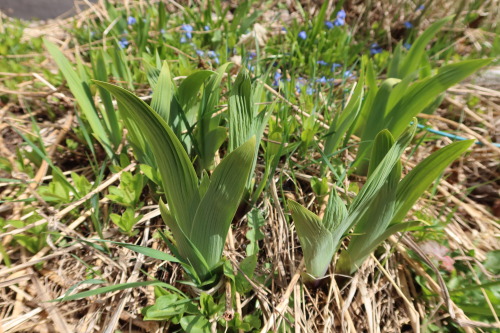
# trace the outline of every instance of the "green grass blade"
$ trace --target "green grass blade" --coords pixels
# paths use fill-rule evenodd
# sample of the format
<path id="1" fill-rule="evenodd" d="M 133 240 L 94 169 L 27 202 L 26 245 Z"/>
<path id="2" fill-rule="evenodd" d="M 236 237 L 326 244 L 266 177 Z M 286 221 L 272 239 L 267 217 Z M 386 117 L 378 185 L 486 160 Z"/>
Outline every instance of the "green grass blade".
<path id="1" fill-rule="evenodd" d="M 340 116 L 338 121 L 339 125 L 334 127 L 332 122 L 325 144 L 324 152 L 326 156 L 331 156 L 338 148 L 342 139 L 346 133 L 352 125 L 358 116 L 361 109 L 363 97 L 364 74 L 362 73 L 354 92 L 349 102 L 345 108 Z"/>
<path id="2" fill-rule="evenodd" d="M 71 301 L 80 299 L 88 297 L 107 293 L 117 291 L 134 288 L 149 286 L 157 286 L 165 288 L 174 291 L 183 295 L 187 297 L 184 293 L 169 284 L 159 281 L 140 281 L 142 282 L 125 283 L 104 287 L 99 288 L 92 290 L 86 291 L 72 295 L 58 298 L 51 302 L 60 301 Z"/>
<path id="3" fill-rule="evenodd" d="M 112 158 L 114 155 L 110 140 L 98 114 L 94 104 L 88 83 L 82 80 L 73 68 L 68 60 L 64 55 L 57 47 L 57 46 L 49 41 L 44 39 L 45 46 L 58 66 L 63 75 L 66 80 L 71 91 L 75 97 L 82 111 L 90 125 L 94 134 L 97 139 L 103 146 L 108 156 Z"/>

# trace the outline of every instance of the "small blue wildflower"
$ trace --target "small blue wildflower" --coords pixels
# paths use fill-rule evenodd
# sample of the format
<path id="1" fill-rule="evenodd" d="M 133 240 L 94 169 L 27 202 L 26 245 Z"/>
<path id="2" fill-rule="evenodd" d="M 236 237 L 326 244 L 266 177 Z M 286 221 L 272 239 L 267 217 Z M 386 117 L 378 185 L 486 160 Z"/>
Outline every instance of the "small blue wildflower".
<path id="1" fill-rule="evenodd" d="M 337 13 L 336 19 L 334 21 L 334 25 L 337 26 L 341 26 L 345 25 L 346 12 L 342 9 Z"/>
<path id="2" fill-rule="evenodd" d="M 125 49 L 129 44 L 128 40 L 124 37 L 119 41 L 118 42 L 119 46 L 121 49 Z"/>
<path id="3" fill-rule="evenodd" d="M 128 25 L 132 25 L 136 23 L 137 22 L 135 18 L 133 16 L 129 16 L 127 19 L 127 23 Z"/>
<path id="4" fill-rule="evenodd" d="M 334 21 L 334 25 L 337 26 L 344 26 L 345 24 L 345 20 L 343 19 L 336 18 Z"/>
<path id="5" fill-rule="evenodd" d="M 326 84 L 328 81 L 325 76 L 320 77 L 322 78 L 316 80 L 317 82 L 322 84 Z"/>
<path id="6" fill-rule="evenodd" d="M 214 61 L 218 66 L 220 63 L 220 61 L 218 57 L 216 57 L 215 56 Z"/>
<path id="7" fill-rule="evenodd" d="M 301 31 L 300 33 L 299 31 L 298 37 L 304 40 L 307 38 L 307 35 L 305 31 Z"/>
<path id="8" fill-rule="evenodd" d="M 216 52 L 212 50 L 208 50 L 210 51 L 207 51 L 207 56 L 211 58 L 216 58 L 217 56 Z"/>
<path id="9" fill-rule="evenodd" d="M 257 56 L 256 52 L 250 51 L 252 52 L 249 52 L 247 56 L 248 58 L 248 60 L 252 60 Z"/>
<path id="10" fill-rule="evenodd" d="M 411 48 L 411 44 L 407 42 L 403 44 L 403 47 L 408 50 Z"/>
<path id="11" fill-rule="evenodd" d="M 210 30 L 210 26 L 206 25 L 205 24 L 204 29 L 205 31 L 209 31 Z"/>
<path id="12" fill-rule="evenodd" d="M 315 93 L 315 89 L 314 89 L 310 86 L 308 86 L 306 90 L 306 94 L 309 95 L 313 95 L 314 91 Z"/>
<path id="13" fill-rule="evenodd" d="M 420 5 L 417 9 L 417 11 L 422 11 L 426 8 L 425 7 L 424 5 Z"/>
<path id="14" fill-rule="evenodd" d="M 336 69 L 337 68 L 341 67 L 342 65 L 337 63 L 333 63 L 331 67 L 331 72 L 334 72 Z"/>
<path id="15" fill-rule="evenodd" d="M 287 31 L 287 30 L 284 26 L 283 28 L 282 26 L 281 31 L 286 33 Z"/>
<path id="16" fill-rule="evenodd" d="M 334 24 L 333 22 L 329 21 L 325 21 L 325 24 L 328 29 L 333 29 L 335 25 Z"/>
<path id="17" fill-rule="evenodd" d="M 348 78 L 353 77 L 353 73 L 349 70 L 346 70 L 344 73 L 343 77 L 346 78 Z"/>
<path id="18" fill-rule="evenodd" d="M 274 86 L 278 86 L 279 84 L 280 78 L 281 80 L 282 74 L 278 71 L 276 71 L 274 75 L 273 87 Z"/>
<path id="19" fill-rule="evenodd" d="M 188 24 L 183 24 L 185 25 L 182 25 L 181 29 L 185 32 L 185 36 L 189 39 L 193 38 L 192 37 L 192 33 L 190 33 L 194 30 L 192 26 Z"/>
<path id="20" fill-rule="evenodd" d="M 203 57 L 204 55 L 204 51 L 200 50 L 196 50 L 196 53 L 199 57 Z"/>
<path id="21" fill-rule="evenodd" d="M 252 64 L 247 64 L 247 68 L 252 72 L 256 71 L 255 70 L 255 66 L 251 65 Z"/>
<path id="22" fill-rule="evenodd" d="M 165 32 L 165 29 L 161 29 L 160 32 L 161 34 L 165 34 L 166 30 Z"/>
<path id="23" fill-rule="evenodd" d="M 413 28 L 413 24 L 411 22 L 407 21 L 403 23 L 405 24 L 404 25 L 406 29 L 410 29 Z"/>
<path id="24" fill-rule="evenodd" d="M 380 53 L 382 53 L 383 50 L 382 49 L 378 44 L 379 43 L 373 43 L 371 46 L 370 50 L 370 54 L 373 55 Z"/>
<path id="25" fill-rule="evenodd" d="M 326 66 L 329 64 L 323 60 L 318 60 L 317 63 L 318 64 L 322 66 Z"/>
<path id="26" fill-rule="evenodd" d="M 180 39 L 180 43 L 186 43 L 187 41 L 187 40 L 186 36 L 182 36 Z"/>

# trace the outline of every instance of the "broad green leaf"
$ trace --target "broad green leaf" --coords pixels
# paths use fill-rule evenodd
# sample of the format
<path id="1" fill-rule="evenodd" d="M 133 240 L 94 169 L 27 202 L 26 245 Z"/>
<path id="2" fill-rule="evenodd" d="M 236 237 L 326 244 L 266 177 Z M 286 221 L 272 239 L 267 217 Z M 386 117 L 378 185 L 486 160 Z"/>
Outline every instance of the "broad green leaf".
<path id="1" fill-rule="evenodd" d="M 175 244 L 181 257 L 182 261 L 193 267 L 195 275 L 198 280 L 210 274 L 210 269 L 204 257 L 193 243 L 188 237 L 184 231 L 180 223 L 177 222 L 161 199 L 159 205 L 162 218 L 167 226 L 171 229 L 173 235 L 176 243 Z"/>
<path id="2" fill-rule="evenodd" d="M 351 243 L 349 244 L 349 248 L 341 253 L 336 267 L 338 272 L 346 274 L 352 274 L 358 269 L 366 258 L 386 240 L 392 235 L 398 232 L 406 230 L 419 224 L 418 220 L 410 222 L 400 223 L 390 226 L 377 237 L 369 243 L 363 244 L 363 249 L 359 249 L 355 246 L 360 242 L 355 242 L 351 248 Z M 353 236 L 352 242 L 359 236 Z"/>
<path id="3" fill-rule="evenodd" d="M 355 236 L 352 238 L 348 248 L 351 264 L 356 266 L 363 262 L 370 253 L 372 244 L 388 227 L 394 212 L 396 189 L 401 176 L 401 162 L 397 161 L 387 179 L 385 183 L 378 192 L 364 215 L 362 215 L 356 223 L 354 230 Z M 387 155 L 394 144 L 394 139 L 388 130 L 383 130 L 377 136 L 375 140 L 369 167 L 368 179 L 374 176 L 374 172 Z"/>
<path id="4" fill-rule="evenodd" d="M 332 232 L 336 231 L 339 225 L 341 225 L 346 218 L 348 214 L 347 208 L 337 193 L 334 188 L 330 193 L 328 202 L 325 211 L 323 219 L 323 224 L 326 228 Z M 343 236 L 342 233 L 339 238 Z M 337 244 L 333 244 L 336 246 L 337 248 Z"/>
<path id="5" fill-rule="evenodd" d="M 198 181 L 195 171 L 183 147 L 173 132 L 158 114 L 151 109 L 146 103 L 128 91 L 120 87 L 105 82 L 95 81 L 96 84 L 102 86 L 115 96 L 122 106 L 123 116 L 132 119 L 148 141 L 153 152 L 162 178 L 163 187 L 172 213 L 176 221 L 182 221 L 183 224 L 190 226 L 193 220 L 195 212 L 193 208 L 197 206 L 199 202 Z"/>
<path id="6" fill-rule="evenodd" d="M 491 59 L 480 59 L 476 60 L 468 60 L 442 67 L 439 71 L 437 75 L 419 81 L 408 88 L 405 95 L 388 113 L 385 122 L 386 126 L 394 136 L 398 136 L 410 122 L 412 118 L 416 116 L 437 98 L 442 92 L 461 81 L 478 70 L 491 62 Z"/>
<path id="7" fill-rule="evenodd" d="M 407 213 L 416 201 L 431 184 L 443 172 L 446 167 L 463 153 L 473 144 L 474 140 L 468 140 L 451 144 L 435 152 L 418 164 L 400 183 L 397 189 L 395 214 L 391 223 L 396 223 L 403 220 Z"/>
<path id="8" fill-rule="evenodd" d="M 65 78 L 72 93 L 75 97 L 82 111 L 90 125 L 94 134 L 97 139 L 103 146 L 108 156 L 112 158 L 114 154 L 110 139 L 99 117 L 93 101 L 88 82 L 82 80 L 62 52 L 58 49 L 56 45 L 49 41 L 44 39 L 45 46 L 58 66 L 64 77 Z"/>
<path id="9" fill-rule="evenodd" d="M 367 211 L 379 191 L 385 184 L 394 167 L 400 160 L 401 155 L 412 139 L 416 129 L 417 122 L 414 118 L 413 125 L 409 126 L 405 132 L 401 135 L 393 146 L 388 152 L 384 158 L 373 172 L 359 193 L 353 201 L 349 209 L 349 227 L 354 225 Z"/>
<path id="10" fill-rule="evenodd" d="M 203 316 L 198 315 L 194 315 L 192 316 L 183 316 L 181 320 L 180 319 L 180 323 L 185 332 L 196 333 L 211 333 L 211 326 L 209 321 Z"/>
<path id="11" fill-rule="evenodd" d="M 229 97 L 228 105 L 229 119 L 229 151 L 232 151 L 244 143 L 254 134 L 253 131 L 254 108 L 252 104 L 253 100 L 252 93 L 252 87 L 249 74 L 244 68 L 239 73 L 232 87 Z"/>
<path id="12" fill-rule="evenodd" d="M 425 52 L 425 49 L 431 40 L 431 39 L 435 37 L 437 33 L 446 23 L 452 19 L 452 16 L 449 16 L 435 22 L 420 35 L 411 47 L 408 53 L 402 62 L 398 72 L 398 76 L 394 76 L 392 77 L 403 78 L 408 75 L 417 70 L 419 65 L 421 64 L 421 59 Z"/>
<path id="13" fill-rule="evenodd" d="M 202 163 L 202 169 L 209 169 L 213 162 L 215 154 L 219 148 L 220 148 L 227 136 L 225 127 L 217 127 L 211 131 L 205 136 L 205 140 L 202 140 L 201 144 L 203 145 L 203 151 L 204 157 Z"/>
<path id="14" fill-rule="evenodd" d="M 179 87 L 178 92 L 178 99 L 181 106 L 183 110 L 187 111 L 191 106 L 201 87 L 210 76 L 215 74 L 215 72 L 207 70 L 201 70 L 195 72 L 184 79 Z"/>
<path id="15" fill-rule="evenodd" d="M 367 122 L 368 126 L 366 126 L 363 132 L 359 149 L 357 156 L 358 162 L 364 163 L 366 162 L 362 160 L 367 158 L 373 143 L 372 141 L 379 132 L 384 129 L 387 125 L 385 121 L 387 103 L 393 89 L 400 81 L 399 79 L 389 78 L 384 81 L 378 91 L 367 117 Z"/>
<path id="16" fill-rule="evenodd" d="M 186 234 L 204 256 L 210 268 L 216 265 L 220 260 L 229 227 L 242 197 L 250 171 L 252 161 L 254 157 L 255 138 L 253 137 L 235 150 L 228 154 L 217 167 L 213 172 L 208 189 L 196 210 L 196 214 L 191 227 L 185 229 Z"/>
<path id="17" fill-rule="evenodd" d="M 172 317 L 177 315 L 181 315 L 185 313 L 188 307 L 188 303 L 193 302 L 189 299 L 183 298 L 179 299 L 178 294 L 169 293 L 159 297 L 155 300 L 155 304 L 147 308 L 144 318 L 144 320 L 168 320 Z"/>
<path id="18" fill-rule="evenodd" d="M 172 110 L 172 105 L 176 90 L 175 84 L 173 83 L 167 61 L 165 61 L 160 72 L 156 86 L 154 87 L 151 104 L 151 108 L 157 112 L 166 123 L 170 126 L 172 126 L 172 120 L 177 116 L 174 112 L 179 110 Z"/>
<path id="19" fill-rule="evenodd" d="M 324 152 L 326 156 L 331 156 L 337 150 L 341 140 L 357 118 L 362 106 L 364 78 L 364 71 L 363 71 L 352 96 L 349 102 L 338 118 L 333 121 L 330 127 L 325 144 Z"/>
<path id="20" fill-rule="evenodd" d="M 293 218 L 304 256 L 307 272 L 315 278 L 320 278 L 324 276 L 327 271 L 333 257 L 337 244 L 333 244 L 333 236 L 330 230 L 326 229 L 321 220 L 317 215 L 311 212 L 295 201 L 289 199 L 288 204 Z"/>
<path id="21" fill-rule="evenodd" d="M 120 124 L 119 125 L 117 114 L 114 109 L 111 96 L 106 90 L 101 87 L 98 87 L 99 92 L 104 108 L 105 112 L 102 113 L 105 122 L 107 126 L 108 132 L 111 138 L 112 143 L 116 148 L 120 143 L 122 138 Z M 107 81 L 108 77 L 103 53 L 103 51 L 98 49 L 95 63 L 93 67 L 94 71 L 94 78 L 101 81 Z"/>

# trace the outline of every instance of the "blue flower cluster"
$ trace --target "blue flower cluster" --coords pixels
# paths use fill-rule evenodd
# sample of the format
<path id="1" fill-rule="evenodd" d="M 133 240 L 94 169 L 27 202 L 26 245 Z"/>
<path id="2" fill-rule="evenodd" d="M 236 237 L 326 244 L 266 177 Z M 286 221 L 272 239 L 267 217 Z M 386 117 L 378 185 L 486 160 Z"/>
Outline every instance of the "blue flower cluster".
<path id="1" fill-rule="evenodd" d="M 124 37 L 122 37 L 121 40 L 118 41 L 119 47 L 122 49 L 124 49 L 130 44 L 128 40 Z"/>
<path id="2" fill-rule="evenodd" d="M 326 21 L 325 24 L 326 25 L 328 29 L 332 29 L 337 26 L 344 26 L 345 24 L 346 13 L 342 8 L 337 14 L 336 18 L 333 22 L 329 21 Z"/>
<path id="3" fill-rule="evenodd" d="M 404 25 L 406 29 L 410 29 L 413 28 L 413 24 L 411 22 L 407 21 L 403 23 L 405 24 Z"/>
<path id="4" fill-rule="evenodd" d="M 133 16 L 129 16 L 127 19 L 127 24 L 129 25 L 133 25 L 138 22 L 136 20 Z"/>
<path id="5" fill-rule="evenodd" d="M 299 31 L 298 37 L 304 40 L 307 38 L 307 35 L 305 31 L 301 31 L 300 33 Z"/>
<path id="6" fill-rule="evenodd" d="M 375 43 L 372 44 L 370 50 L 370 54 L 373 55 L 377 54 L 382 53 L 383 49 L 378 45 L 379 44 L 375 42 Z"/>
<path id="7" fill-rule="evenodd" d="M 192 39 L 192 31 L 194 30 L 192 26 L 188 24 L 184 24 L 181 26 L 181 30 L 185 32 L 184 33 L 180 40 L 181 43 L 186 43 L 187 41 Z"/>

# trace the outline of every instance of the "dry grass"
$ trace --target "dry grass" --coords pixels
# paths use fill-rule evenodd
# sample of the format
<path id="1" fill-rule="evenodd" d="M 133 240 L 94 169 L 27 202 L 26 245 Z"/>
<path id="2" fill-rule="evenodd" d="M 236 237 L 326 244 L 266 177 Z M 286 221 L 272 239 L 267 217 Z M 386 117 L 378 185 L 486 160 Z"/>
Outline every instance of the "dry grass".
<path id="1" fill-rule="evenodd" d="M 294 318 L 295 332 L 418 332 L 430 324 L 441 325 L 447 321 L 455 321 L 467 332 L 481 331 L 488 332 L 494 327 L 500 328 L 500 322 L 489 324 L 471 321 L 451 300 L 437 267 L 411 235 L 393 238 L 384 245 L 382 253 L 370 257 L 353 277 L 339 276 L 331 273 L 317 289 L 302 285 L 300 277 L 304 267 L 298 242 L 292 225 L 288 224 L 281 203 L 282 190 L 274 182 L 260 204 L 266 218 L 265 238 L 261 245 L 260 263 L 271 262 L 271 269 L 259 264 L 256 274 L 270 279 L 268 287 L 253 280 L 251 293 L 238 297 L 236 309 L 226 308 L 226 314 L 245 311 L 245 306 L 258 300 L 264 314 L 263 327 L 272 331 L 283 321 Z M 145 322 L 141 320 L 140 309 L 154 302 L 152 287 L 110 293 L 65 303 L 47 303 L 91 276 L 105 280 L 108 285 L 147 279 L 147 274 L 169 283 L 188 293 L 193 291 L 177 282 L 183 277 L 179 265 L 149 259 L 120 247 L 110 246 L 111 255 L 104 255 L 86 243 L 78 242 L 68 247 L 57 247 L 71 239 L 62 237 L 33 256 L 20 246 L 7 248 L 13 266 L 0 265 L 0 332 L 112 332 L 116 329 L 129 332 L 169 332 L 169 323 Z M 472 152 L 458 161 L 447 171 L 451 176 L 441 182 L 433 196 L 420 201 L 414 210 L 436 220 L 448 219 L 444 229 L 450 248 L 464 253 L 458 260 L 469 263 L 484 259 L 487 252 L 500 249 L 498 217 L 500 213 L 499 182 L 499 148 L 486 144 L 473 146 Z M 450 90 L 436 117 L 423 116 L 433 128 L 488 142 L 499 142 L 500 96 L 497 82 L 495 87 L 479 77 Z M 17 101 L 0 107 L 0 154 L 13 161 L 16 157 L 15 149 L 21 142 L 12 128 L 30 133 L 30 123 L 23 111 L 26 104 L 42 106 L 37 112 L 43 113 L 43 103 L 50 103 L 50 96 L 54 95 L 64 102 L 63 109 L 72 110 L 73 100 L 60 89 L 52 87 L 36 71 L 39 66 L 55 67 L 48 61 L 39 65 L 33 63 L 33 74 L 0 73 L 5 77 L 18 75 L 26 78 L 16 91 L 8 91 L 17 96 Z M 96 238 L 84 225 L 90 222 L 90 211 L 83 208 L 83 199 L 61 210 L 55 210 L 36 194 L 37 185 L 50 179 L 47 163 L 42 163 L 34 179 L 14 170 L 12 177 L 31 183 L 21 198 L 36 197 L 33 204 L 44 218 L 37 224 L 48 223 L 49 229 L 76 240 Z M 72 157 L 76 166 L 82 157 L 56 151 L 72 128 L 78 125 L 71 112 L 67 112 L 55 123 L 40 122 L 49 155 L 59 163 Z M 225 253 L 236 271 L 245 254 L 247 225 L 245 219 L 235 222 Z M 150 237 L 156 230 L 164 227 L 155 207 L 149 207 L 148 213 L 138 225 L 140 233 L 136 243 L 168 251 L 160 240 Z M 70 37 L 61 27 L 70 24 L 70 20 L 49 23 L 27 31 L 26 39 L 35 34 L 49 36 L 71 55 L 73 50 L 68 48 Z M 371 22 L 385 11 L 396 10 L 386 2 L 374 3 L 375 11 L 367 11 L 365 4 L 351 2 L 352 10 Z M 438 148 L 450 143 L 450 139 L 438 138 L 431 144 L 422 145 L 406 162 L 407 169 Z M 14 202 L 0 204 L 0 215 L 10 219 L 27 219 L 22 214 L 25 203 Z M 297 196 L 306 203 L 314 202 L 314 197 L 306 182 L 300 182 L 300 174 L 296 174 L 299 180 L 297 192 L 284 194 Z M 439 296 L 429 301 L 423 301 L 416 275 Z M 119 174 L 109 176 L 92 194 L 106 193 L 107 187 L 117 182 Z M 106 15 L 100 7 L 94 7 L 76 17 L 78 25 L 91 15 Z M 0 183 L 1 199 L 19 191 L 15 186 Z M 105 238 L 117 241 L 127 239 L 115 229 L 106 230 Z M 0 236 L 1 243 L 7 247 L 17 230 L 11 230 Z M 289 165 L 281 165 L 275 181 L 292 173 Z M 473 109 L 468 107 L 466 101 L 472 95 L 480 101 Z M 98 285 L 80 284 L 75 291 L 93 289 Z M 436 273 L 437 280 L 429 274 L 423 263 L 428 263 Z M 463 35 L 472 40 L 479 36 L 471 29 Z M 107 210 L 108 199 L 100 199 L 101 208 Z M 465 255 L 475 250 L 475 259 Z M 310 171 L 304 178 L 314 175 L 315 169 Z M 299 107 L 292 105 L 295 112 L 301 112 Z M 276 98 L 282 98 L 277 92 L 272 91 Z"/>

